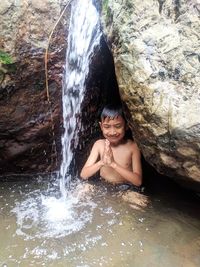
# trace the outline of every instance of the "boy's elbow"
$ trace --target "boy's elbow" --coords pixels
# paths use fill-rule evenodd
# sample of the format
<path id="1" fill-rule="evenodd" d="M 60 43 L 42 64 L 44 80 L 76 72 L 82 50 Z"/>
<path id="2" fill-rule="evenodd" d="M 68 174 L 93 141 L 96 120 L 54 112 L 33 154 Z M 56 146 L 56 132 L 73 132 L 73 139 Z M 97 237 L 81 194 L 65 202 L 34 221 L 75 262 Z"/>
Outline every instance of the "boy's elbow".
<path id="1" fill-rule="evenodd" d="M 83 170 L 80 172 L 80 178 L 84 180 L 88 179 L 89 177 L 85 174 Z"/>
<path id="2" fill-rule="evenodd" d="M 135 185 L 139 187 L 142 185 L 142 180 L 138 181 Z"/>
<path id="3" fill-rule="evenodd" d="M 138 179 L 136 180 L 134 184 L 139 187 L 142 185 L 142 176 L 140 175 L 138 175 Z"/>

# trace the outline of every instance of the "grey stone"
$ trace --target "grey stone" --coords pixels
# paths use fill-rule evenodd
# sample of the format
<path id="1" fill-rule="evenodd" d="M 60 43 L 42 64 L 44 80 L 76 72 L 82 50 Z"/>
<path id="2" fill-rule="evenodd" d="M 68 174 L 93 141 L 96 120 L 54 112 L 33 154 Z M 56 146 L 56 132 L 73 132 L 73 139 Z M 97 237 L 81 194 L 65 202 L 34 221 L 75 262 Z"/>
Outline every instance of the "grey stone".
<path id="1" fill-rule="evenodd" d="M 199 170 L 200 162 L 199 152 L 200 140 L 200 118 L 199 113 L 200 99 L 200 27 L 199 12 L 200 8 L 199 1 L 173 1 L 169 0 L 163 1 L 146 0 L 142 1 L 137 0 L 133 1 L 107 0 L 108 4 L 103 6 L 102 21 L 104 31 L 113 53 L 115 67 L 121 98 L 128 108 L 131 115 L 130 124 L 135 137 L 147 161 L 159 171 L 179 181 L 185 180 L 189 182 L 200 181 L 200 174 Z"/>

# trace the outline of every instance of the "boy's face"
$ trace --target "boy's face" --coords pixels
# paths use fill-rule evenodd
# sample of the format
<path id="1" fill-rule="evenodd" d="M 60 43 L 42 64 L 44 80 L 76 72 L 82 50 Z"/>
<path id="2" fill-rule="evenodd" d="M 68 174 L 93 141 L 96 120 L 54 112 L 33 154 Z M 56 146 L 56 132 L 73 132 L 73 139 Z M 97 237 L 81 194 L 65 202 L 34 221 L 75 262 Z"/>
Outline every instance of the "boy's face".
<path id="1" fill-rule="evenodd" d="M 121 142 L 124 137 L 126 129 L 125 120 L 120 116 L 118 116 L 111 119 L 108 117 L 107 117 L 99 123 L 104 137 L 109 141 L 111 145 L 117 145 Z"/>

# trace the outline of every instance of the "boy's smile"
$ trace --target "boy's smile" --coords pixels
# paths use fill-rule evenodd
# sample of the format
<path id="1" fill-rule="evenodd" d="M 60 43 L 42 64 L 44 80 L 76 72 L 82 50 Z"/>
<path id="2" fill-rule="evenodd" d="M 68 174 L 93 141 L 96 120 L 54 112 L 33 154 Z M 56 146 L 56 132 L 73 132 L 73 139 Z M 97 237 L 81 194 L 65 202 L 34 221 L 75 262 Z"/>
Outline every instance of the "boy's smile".
<path id="1" fill-rule="evenodd" d="M 109 141 L 111 145 L 118 145 L 123 139 L 125 134 L 125 130 L 126 126 L 125 125 L 125 120 L 120 116 L 116 116 L 118 117 L 111 118 L 107 117 L 99 123 L 104 137 Z"/>

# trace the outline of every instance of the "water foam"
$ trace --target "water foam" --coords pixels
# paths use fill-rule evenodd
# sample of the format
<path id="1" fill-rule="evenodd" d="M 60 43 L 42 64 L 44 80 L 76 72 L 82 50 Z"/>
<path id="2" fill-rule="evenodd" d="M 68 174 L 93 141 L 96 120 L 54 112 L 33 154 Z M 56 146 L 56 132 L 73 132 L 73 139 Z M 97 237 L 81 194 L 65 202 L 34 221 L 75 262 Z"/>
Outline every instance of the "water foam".
<path id="1" fill-rule="evenodd" d="M 89 194 L 81 194 L 81 184 L 73 191 L 68 192 L 68 197 L 66 201 L 65 198 L 57 198 L 53 196 L 46 196 L 38 191 L 39 190 L 34 191 L 27 195 L 25 199 L 20 202 L 17 202 L 15 207 L 10 211 L 15 214 L 17 219 L 17 227 L 16 234 L 24 237 L 25 240 L 31 239 L 52 237 L 57 238 L 62 237 L 81 230 L 87 223 L 91 222 L 93 215 L 93 211 L 96 205 L 91 199 Z"/>

